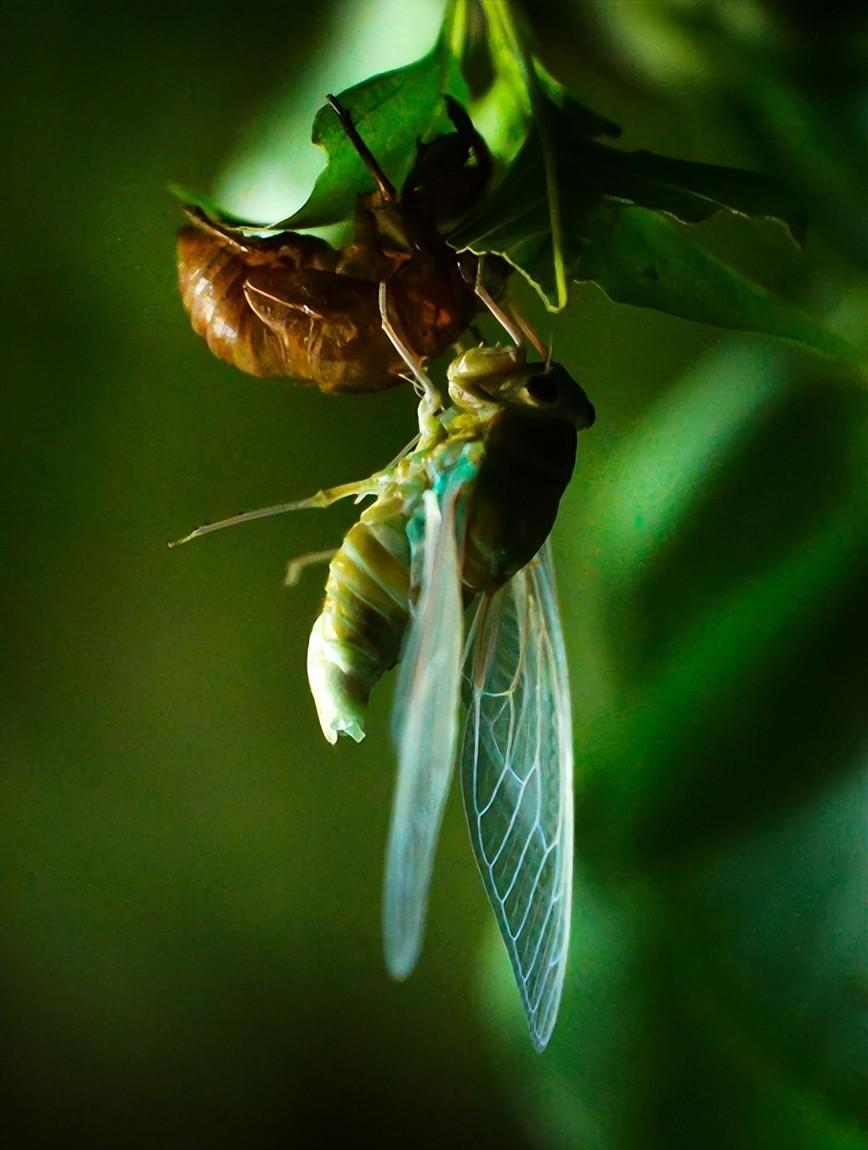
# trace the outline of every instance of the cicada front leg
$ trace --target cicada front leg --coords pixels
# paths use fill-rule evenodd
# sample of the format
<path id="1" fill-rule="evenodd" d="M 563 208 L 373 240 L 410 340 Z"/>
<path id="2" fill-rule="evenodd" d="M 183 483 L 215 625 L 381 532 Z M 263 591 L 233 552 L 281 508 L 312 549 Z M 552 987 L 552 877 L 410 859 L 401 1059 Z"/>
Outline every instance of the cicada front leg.
<path id="1" fill-rule="evenodd" d="M 399 330 L 397 318 L 390 314 L 388 303 L 388 284 L 383 280 L 379 286 L 379 307 L 382 327 L 383 331 L 408 368 L 411 375 L 414 388 L 420 399 L 418 407 L 419 443 L 426 446 L 435 442 L 442 436 L 442 425 L 438 417 L 444 407 L 442 395 L 425 370 L 422 360 L 412 351 L 403 333 Z"/>
<path id="2" fill-rule="evenodd" d="M 215 522 L 199 526 L 185 536 L 169 543 L 169 547 L 175 547 L 216 531 L 233 526 L 293 511 L 312 509 L 324 509 L 345 498 L 354 498 L 358 501 L 366 497 L 375 496 L 380 493 L 384 480 L 388 478 L 386 472 L 379 472 L 363 480 L 323 489 L 304 499 L 275 505 L 246 512 Z"/>

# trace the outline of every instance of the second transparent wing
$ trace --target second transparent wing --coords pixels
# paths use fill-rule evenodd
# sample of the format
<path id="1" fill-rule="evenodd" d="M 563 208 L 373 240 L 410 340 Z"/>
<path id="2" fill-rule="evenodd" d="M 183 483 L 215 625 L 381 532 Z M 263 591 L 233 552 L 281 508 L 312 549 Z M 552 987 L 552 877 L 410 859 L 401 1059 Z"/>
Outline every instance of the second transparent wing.
<path id="1" fill-rule="evenodd" d="M 481 601 L 473 624 L 472 639 L 463 674 L 467 716 L 461 754 L 463 791 L 472 844 L 483 880 L 509 954 L 536 1049 L 545 1048 L 555 1023 L 563 985 L 570 927 L 573 842 L 573 760 L 571 710 L 566 659 L 557 604 L 549 543 L 536 558 L 495 594 Z"/>
<path id="2" fill-rule="evenodd" d="M 457 740 L 463 630 L 463 615 L 455 520 L 456 486 L 448 487 L 440 503 L 433 491 L 426 492 L 423 567 L 419 596 L 414 609 L 395 698 L 392 731 L 398 758 L 398 776 L 388 840 L 383 910 L 384 947 L 387 968 L 394 978 L 405 979 L 415 966 L 421 947 L 434 854 L 454 765 Z"/>

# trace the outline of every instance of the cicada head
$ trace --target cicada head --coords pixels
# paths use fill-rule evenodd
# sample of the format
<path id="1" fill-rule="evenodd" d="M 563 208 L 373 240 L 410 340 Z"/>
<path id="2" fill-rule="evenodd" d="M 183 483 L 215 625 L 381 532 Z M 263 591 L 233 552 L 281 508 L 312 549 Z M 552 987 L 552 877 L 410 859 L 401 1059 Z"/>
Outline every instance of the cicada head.
<path id="1" fill-rule="evenodd" d="M 505 407 L 519 407 L 529 415 L 535 415 L 545 419 L 571 423 L 578 431 L 590 428 L 595 422 L 595 409 L 582 388 L 560 364 L 553 363 L 546 365 L 527 365 L 523 371 L 512 376 L 504 378 L 497 390 L 498 401 Z"/>
<path id="2" fill-rule="evenodd" d="M 522 349 L 513 347 L 487 346 L 483 345 L 464 352 L 451 362 L 447 372 L 449 396 L 453 403 L 461 410 L 481 415 L 495 412 L 498 406 L 497 391 L 504 381 L 517 373 L 526 371 L 525 355 Z"/>
<path id="3" fill-rule="evenodd" d="M 560 364 L 527 364 L 523 349 L 480 346 L 465 352 L 450 364 L 448 372 L 450 398 L 457 407 L 481 416 L 490 415 L 507 408 L 523 410 L 528 416 L 569 423 L 579 430 L 590 428 L 595 420 L 595 410 L 584 391 Z"/>

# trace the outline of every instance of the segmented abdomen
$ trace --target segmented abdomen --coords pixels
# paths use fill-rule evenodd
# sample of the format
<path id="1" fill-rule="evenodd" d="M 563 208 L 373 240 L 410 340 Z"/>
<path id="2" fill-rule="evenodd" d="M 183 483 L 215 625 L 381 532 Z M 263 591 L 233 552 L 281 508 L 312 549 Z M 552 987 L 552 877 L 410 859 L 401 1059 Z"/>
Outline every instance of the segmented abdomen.
<path id="1" fill-rule="evenodd" d="M 178 236 L 178 272 L 182 299 L 195 331 L 204 338 L 215 355 L 249 374 L 265 376 L 279 374 L 283 359 L 278 337 L 250 310 L 243 289 L 248 269 L 242 257 L 206 233 L 192 227 L 183 229 Z"/>
<path id="2" fill-rule="evenodd" d="M 338 271 L 341 253 L 316 237 L 287 233 L 268 239 L 237 239 L 189 212 L 194 224 L 178 233 L 177 256 L 180 291 L 193 327 L 215 355 L 246 373 L 262 377 L 285 377 L 331 392 L 376 392 L 400 383 L 404 364 L 381 329 L 377 283 Z"/>
<path id="3" fill-rule="evenodd" d="M 410 574 L 410 551 L 403 515 L 392 519 L 358 523 L 351 528 L 330 565 L 324 608 L 313 627 L 308 648 L 308 677 L 324 736 L 333 744 L 341 732 L 359 742 L 364 736 L 364 713 L 371 690 L 382 675 L 397 662 L 409 616 Z"/>
<path id="4" fill-rule="evenodd" d="M 192 224 L 178 233 L 177 258 L 181 295 L 195 331 L 206 340 L 212 353 L 250 375 L 288 377 L 328 392 L 363 393 L 383 390 L 401 382 L 407 367 L 383 330 L 379 301 L 379 279 L 387 281 L 388 311 L 415 355 L 424 358 L 439 355 L 458 339 L 476 314 L 477 299 L 444 249 L 435 256 L 382 255 L 359 244 L 342 253 L 316 237 L 289 232 L 266 238 L 240 236 L 211 224 L 200 212 L 188 211 Z"/>

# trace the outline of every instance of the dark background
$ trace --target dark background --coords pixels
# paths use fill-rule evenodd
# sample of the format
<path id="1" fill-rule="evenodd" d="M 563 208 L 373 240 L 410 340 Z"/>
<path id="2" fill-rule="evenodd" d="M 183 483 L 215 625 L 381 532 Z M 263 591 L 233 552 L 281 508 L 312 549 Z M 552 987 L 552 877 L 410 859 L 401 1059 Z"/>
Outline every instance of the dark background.
<path id="1" fill-rule="evenodd" d="M 338 541 L 353 508 L 269 520 L 170 552 L 164 544 L 200 522 L 368 474 L 401 448 L 414 418 L 409 394 L 334 399 L 278 381 L 252 381 L 215 360 L 190 330 L 177 297 L 172 246 L 180 211 L 164 189 L 170 179 L 220 193 L 236 210 L 285 216 L 303 197 L 318 163 L 305 135 L 323 93 L 420 55 L 437 28 L 438 4 L 408 0 L 238 5 L 14 5 L 6 16 L 3 306 L 5 494 L 0 1022 L 3 1052 L 2 1145 L 309 1147 L 330 1143 L 433 1147 L 862 1147 L 865 1089 L 865 802 L 855 774 L 864 740 L 865 383 L 831 362 L 762 337 L 735 335 L 611 303 L 589 286 L 556 318 L 524 302 L 598 408 L 554 537 L 576 710 L 579 875 L 570 980 L 555 1040 L 541 1058 L 531 1051 L 453 795 L 437 862 L 425 954 L 413 979 L 397 987 L 384 975 L 379 938 L 380 883 L 393 765 L 387 730 L 390 684 L 376 691 L 365 744 L 331 749 L 322 741 L 305 681 L 305 642 L 321 596 L 321 571 L 281 588 L 287 558 Z M 814 220 L 804 257 L 774 223 L 714 219 L 700 230 L 711 247 L 867 348 L 863 30 L 843 11 L 823 22 L 785 5 L 554 4 L 535 9 L 542 54 L 582 101 L 625 125 L 624 146 L 772 171 L 803 193 Z"/>

